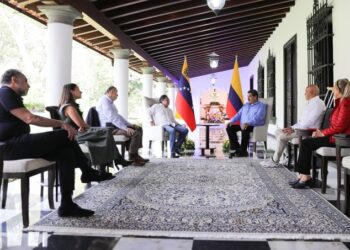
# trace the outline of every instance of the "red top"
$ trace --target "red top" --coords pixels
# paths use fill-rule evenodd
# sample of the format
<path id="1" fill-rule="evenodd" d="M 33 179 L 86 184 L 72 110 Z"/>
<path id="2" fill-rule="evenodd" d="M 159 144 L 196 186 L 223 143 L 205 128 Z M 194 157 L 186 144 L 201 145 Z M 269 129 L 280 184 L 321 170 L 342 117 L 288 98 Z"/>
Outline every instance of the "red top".
<path id="1" fill-rule="evenodd" d="M 334 139 L 333 135 L 338 134 L 349 134 L 350 136 L 350 98 L 345 98 L 340 101 L 340 99 L 336 99 L 335 102 L 335 106 L 330 117 L 330 123 L 329 127 L 321 131 L 325 136 L 331 136 L 330 138 L 330 142 L 333 143 L 335 142 L 335 137 Z"/>

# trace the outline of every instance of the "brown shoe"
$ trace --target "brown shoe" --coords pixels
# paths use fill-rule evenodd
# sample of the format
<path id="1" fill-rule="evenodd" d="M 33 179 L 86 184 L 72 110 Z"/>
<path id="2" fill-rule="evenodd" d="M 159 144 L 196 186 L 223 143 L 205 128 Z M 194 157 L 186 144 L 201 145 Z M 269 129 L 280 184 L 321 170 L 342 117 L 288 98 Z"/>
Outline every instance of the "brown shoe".
<path id="1" fill-rule="evenodd" d="M 140 161 L 137 159 L 136 158 L 133 162 L 133 165 L 136 166 L 144 166 L 145 164 L 145 162 Z"/>
<path id="2" fill-rule="evenodd" d="M 140 161 L 145 163 L 149 162 L 149 159 L 146 159 L 142 157 L 139 155 L 138 154 L 136 158 Z"/>

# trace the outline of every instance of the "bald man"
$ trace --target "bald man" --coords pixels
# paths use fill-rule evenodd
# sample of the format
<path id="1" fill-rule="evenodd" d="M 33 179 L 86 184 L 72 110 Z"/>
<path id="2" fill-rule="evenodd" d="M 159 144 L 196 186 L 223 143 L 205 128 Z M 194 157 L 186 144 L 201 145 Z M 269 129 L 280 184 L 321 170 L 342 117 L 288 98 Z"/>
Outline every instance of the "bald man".
<path id="1" fill-rule="evenodd" d="M 288 144 L 288 141 L 298 137 L 295 129 L 320 128 L 322 120 L 322 118 L 326 108 L 324 103 L 319 97 L 319 89 L 317 85 L 308 85 L 305 90 L 305 98 L 308 102 L 307 106 L 304 109 L 303 114 L 300 120 L 295 124 L 293 126 L 281 129 L 277 129 L 276 134 L 277 143 L 275 152 L 273 156 L 269 159 L 265 161 L 260 162 L 261 166 L 270 167 L 276 166 L 278 165 L 283 152 Z"/>

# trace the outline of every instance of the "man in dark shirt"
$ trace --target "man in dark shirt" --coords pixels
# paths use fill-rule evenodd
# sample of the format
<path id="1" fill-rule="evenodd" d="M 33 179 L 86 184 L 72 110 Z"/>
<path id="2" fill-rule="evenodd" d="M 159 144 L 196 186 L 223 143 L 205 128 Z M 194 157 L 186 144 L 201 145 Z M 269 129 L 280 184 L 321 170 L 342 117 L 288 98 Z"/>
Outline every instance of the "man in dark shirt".
<path id="1" fill-rule="evenodd" d="M 75 139 L 77 131 L 69 125 L 61 121 L 47 118 L 32 114 L 23 104 L 22 96 L 26 95 L 30 87 L 24 74 L 19 71 L 14 69 L 9 69 L 3 75 L 1 81 L 2 86 L 0 89 L 0 142 L 5 143 L 3 151 L 4 155 L 4 160 L 14 160 L 28 158 L 43 158 L 50 161 L 55 161 L 59 170 L 59 175 L 62 195 L 61 204 L 58 210 L 58 215 L 62 217 L 69 216 L 82 217 L 94 215 L 94 211 L 82 208 L 72 201 L 72 196 L 74 188 L 74 168 L 79 167 L 82 172 L 81 181 L 84 183 L 95 181 L 102 181 L 107 178 L 99 175 L 97 171 L 92 169 L 89 164 L 87 159 L 81 150 Z M 45 127 L 59 127 L 62 129 L 43 133 L 30 134 L 30 124 Z"/>

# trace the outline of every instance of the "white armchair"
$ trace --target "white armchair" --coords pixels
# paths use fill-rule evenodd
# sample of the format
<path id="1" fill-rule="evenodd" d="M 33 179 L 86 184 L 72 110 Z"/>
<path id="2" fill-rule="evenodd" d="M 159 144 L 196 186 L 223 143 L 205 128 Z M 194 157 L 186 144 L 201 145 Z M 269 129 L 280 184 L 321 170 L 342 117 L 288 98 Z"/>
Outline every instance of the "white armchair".
<path id="1" fill-rule="evenodd" d="M 162 158 L 164 155 L 165 148 L 169 139 L 167 132 L 164 130 L 162 126 L 151 126 L 148 117 L 148 110 L 152 105 L 157 103 L 159 102 L 157 98 L 152 98 L 144 97 L 143 103 L 145 112 L 143 122 L 143 136 L 149 147 L 149 153 L 151 150 L 153 141 L 157 141 L 161 142 L 162 152 Z"/>
<path id="2" fill-rule="evenodd" d="M 266 104 L 267 106 L 266 118 L 265 123 L 263 126 L 260 126 L 254 127 L 253 131 L 251 134 L 250 141 L 253 145 L 253 152 L 257 153 L 256 152 L 256 143 L 260 141 L 263 141 L 265 145 L 265 150 L 267 147 L 267 135 L 269 123 L 271 119 L 273 102 L 273 97 L 269 97 L 271 98 L 259 98 L 259 101 Z"/>

